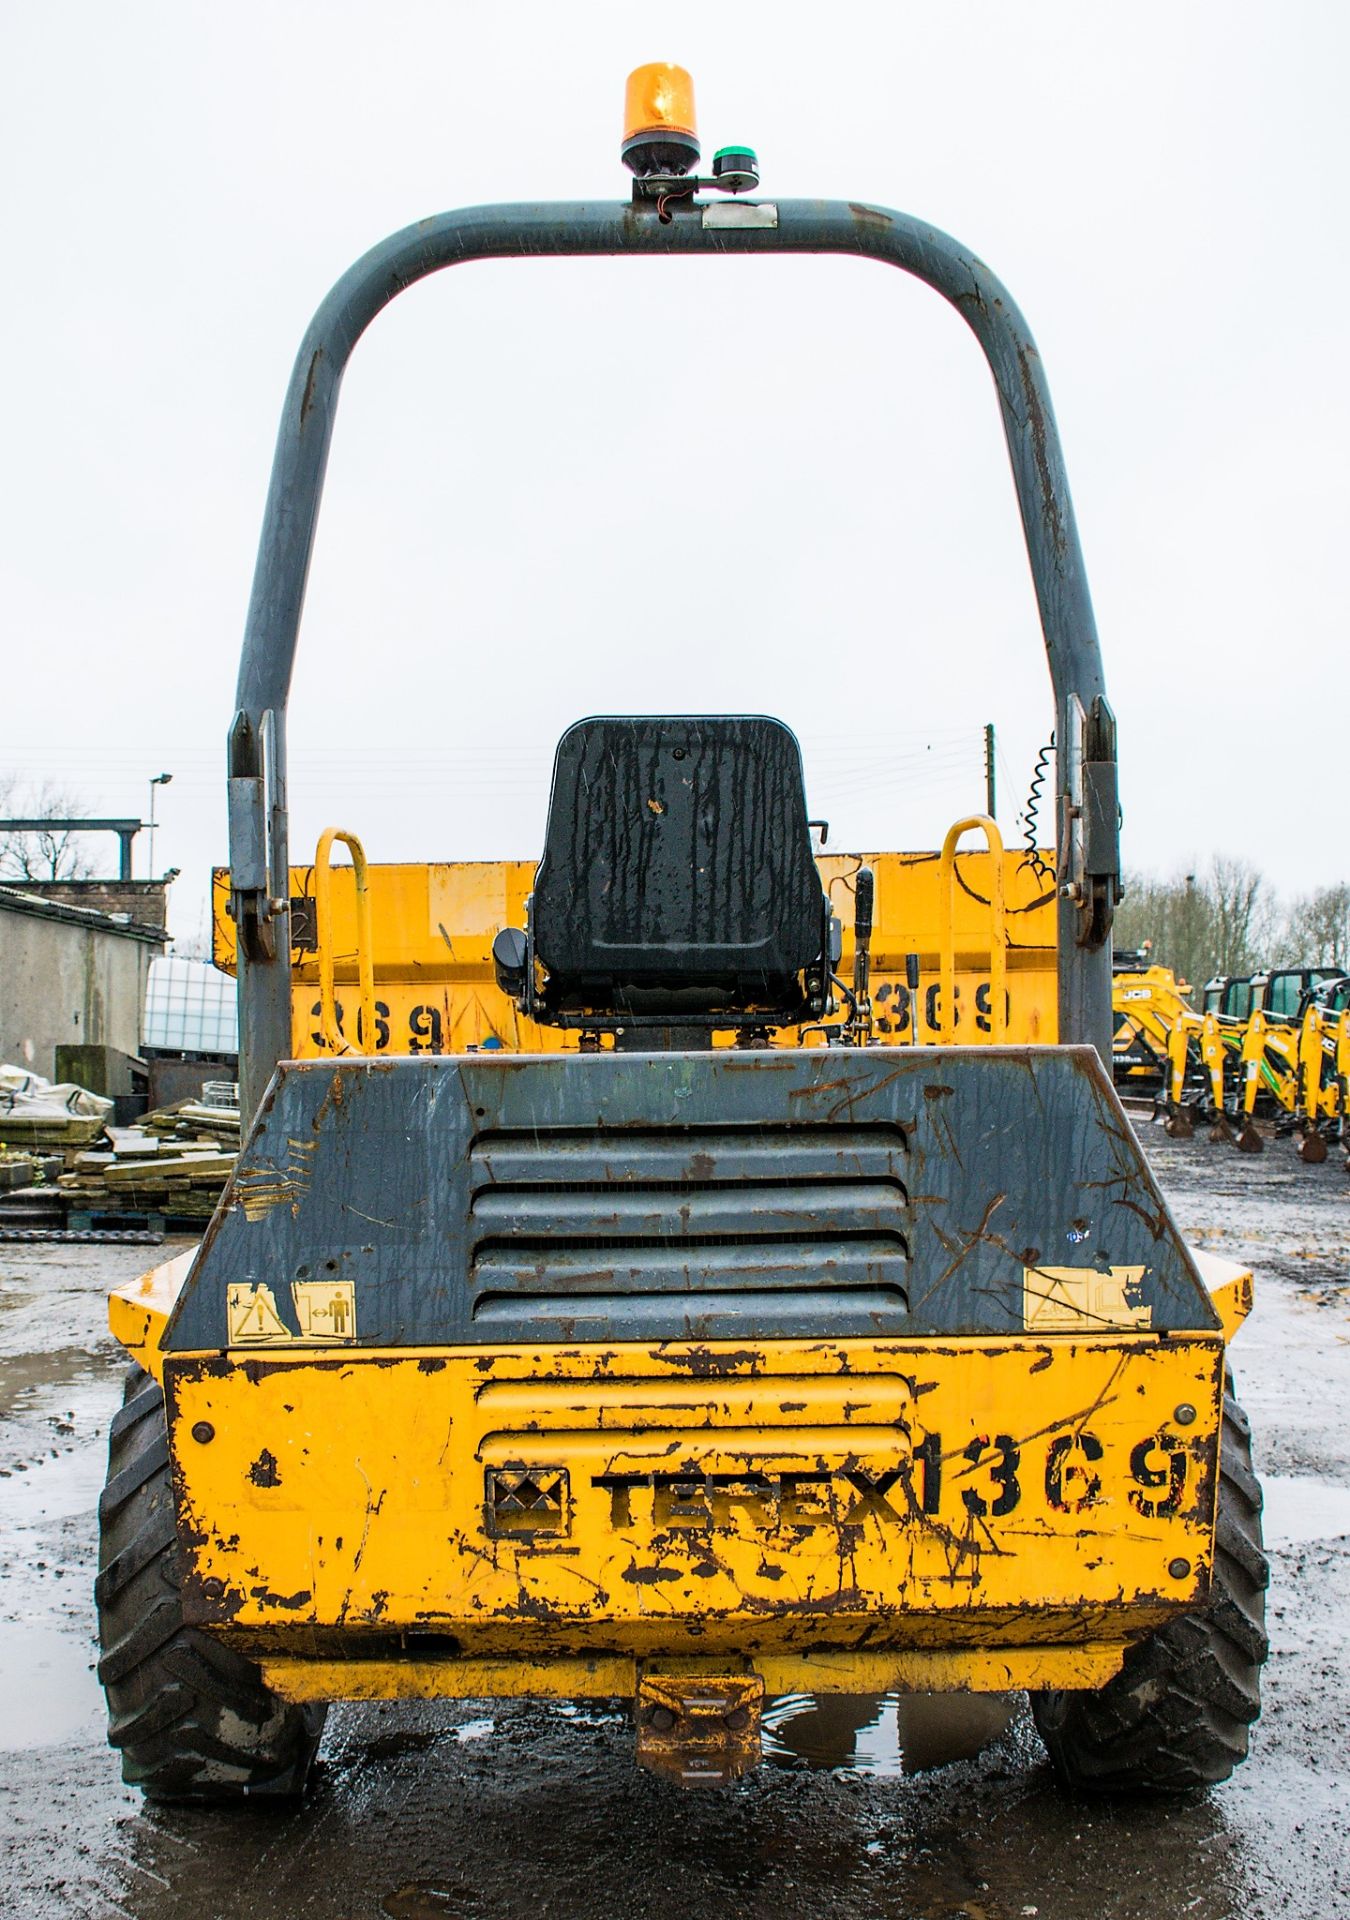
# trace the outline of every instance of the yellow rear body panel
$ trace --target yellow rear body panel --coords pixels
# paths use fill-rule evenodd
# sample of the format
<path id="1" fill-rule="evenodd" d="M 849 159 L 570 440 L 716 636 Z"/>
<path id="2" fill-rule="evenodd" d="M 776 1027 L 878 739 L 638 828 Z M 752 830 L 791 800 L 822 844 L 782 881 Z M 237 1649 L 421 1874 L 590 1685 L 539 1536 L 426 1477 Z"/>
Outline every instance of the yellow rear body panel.
<path id="1" fill-rule="evenodd" d="M 454 1661 L 505 1663 L 529 1692 L 529 1659 L 633 1662 L 687 1655 L 778 1663 L 846 1655 L 1056 1647 L 1087 1673 L 1159 1620 L 1205 1603 L 1212 1551 L 1222 1343 L 1218 1336 L 1112 1335 L 1087 1338 L 731 1343 L 267 1353 L 167 1356 L 165 1372 L 188 1619 L 272 1660 L 412 1657 L 411 1691 L 455 1691 Z M 1028 1684 L 1006 1660 L 970 1665 L 968 1685 Z"/>

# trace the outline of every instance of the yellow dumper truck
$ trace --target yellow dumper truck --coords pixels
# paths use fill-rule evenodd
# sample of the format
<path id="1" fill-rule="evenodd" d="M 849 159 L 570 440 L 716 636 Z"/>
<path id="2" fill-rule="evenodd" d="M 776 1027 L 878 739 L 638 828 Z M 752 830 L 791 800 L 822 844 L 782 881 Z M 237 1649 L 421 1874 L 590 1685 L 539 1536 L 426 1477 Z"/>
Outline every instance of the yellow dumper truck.
<path id="1" fill-rule="evenodd" d="M 111 1298 L 111 1325 L 133 1361 L 101 1506 L 101 1675 L 125 1777 L 159 1800 L 302 1792 L 331 1700 L 524 1695 L 632 1701 L 638 1757 L 691 1783 L 730 1780 L 757 1760 L 762 1702 L 784 1692 L 1029 1689 L 1054 1764 L 1072 1784 L 1173 1791 L 1224 1778 L 1245 1751 L 1264 1653 L 1259 1495 L 1224 1353 L 1250 1303 L 1250 1277 L 1185 1247 L 1111 1087 L 1111 926 L 1118 881 L 1115 733 L 1054 420 L 1038 352 L 1009 294 L 972 253 L 922 222 L 866 203 L 765 199 L 750 148 L 722 149 L 702 179 L 687 75 L 655 67 L 629 83 L 631 201 L 481 207 L 425 220 L 375 247 L 325 300 L 302 347 L 283 415 L 229 740 L 230 869 L 220 880 L 219 957 L 238 970 L 245 1136 L 237 1168 L 201 1245 Z M 959 823 L 934 854 L 826 855 L 812 840 L 798 743 L 762 715 L 601 716 L 570 727 L 558 747 L 544 846 L 519 864 L 369 867 L 354 834 L 326 833 L 309 868 L 289 855 L 285 717 L 307 567 L 342 372 L 361 333 L 391 299 L 432 272 L 501 256 L 742 256 L 845 253 L 896 267 L 935 288 L 973 329 L 992 369 L 1045 634 L 1058 743 L 1054 874 Z"/>

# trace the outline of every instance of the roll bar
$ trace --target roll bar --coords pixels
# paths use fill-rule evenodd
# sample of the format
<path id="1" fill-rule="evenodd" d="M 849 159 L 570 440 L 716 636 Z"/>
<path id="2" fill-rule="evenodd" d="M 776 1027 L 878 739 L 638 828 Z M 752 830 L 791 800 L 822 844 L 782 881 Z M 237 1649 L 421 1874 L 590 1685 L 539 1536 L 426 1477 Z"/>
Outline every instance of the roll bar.
<path id="1" fill-rule="evenodd" d="M 241 1098 L 251 1116 L 278 1061 L 291 1053 L 285 712 L 341 377 L 361 333 L 394 297 L 433 272 L 479 259 L 591 256 L 839 254 L 887 263 L 926 283 L 956 307 L 982 346 L 998 394 L 1054 691 L 1056 715 L 1059 1038 L 1092 1044 L 1109 1064 L 1111 1040 L 1110 926 L 1119 880 L 1115 724 L 1105 696 L 1101 656 L 1057 430 L 1039 352 L 1014 302 L 984 263 L 950 237 L 911 216 L 863 203 L 806 200 L 707 202 L 687 197 L 673 202 L 545 203 L 473 207 L 429 218 L 388 238 L 356 262 L 323 301 L 303 341 L 283 408 L 248 615 L 229 749 L 231 902 L 238 933 Z"/>

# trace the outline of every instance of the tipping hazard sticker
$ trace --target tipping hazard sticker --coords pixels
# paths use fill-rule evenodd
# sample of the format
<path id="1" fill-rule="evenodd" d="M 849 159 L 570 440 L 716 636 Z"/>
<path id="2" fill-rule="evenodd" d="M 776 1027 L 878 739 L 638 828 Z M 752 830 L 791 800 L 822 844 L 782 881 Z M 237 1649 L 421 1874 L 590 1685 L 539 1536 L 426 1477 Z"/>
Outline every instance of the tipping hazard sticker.
<path id="1" fill-rule="evenodd" d="M 298 1332 L 282 1319 L 272 1288 L 265 1284 L 230 1284 L 227 1289 L 227 1339 L 231 1346 L 300 1341 L 349 1342 L 356 1340 L 356 1302 L 354 1281 L 338 1280 L 295 1282 L 290 1286 Z"/>
<path id="2" fill-rule="evenodd" d="M 227 1290 L 227 1318 L 228 1340 L 231 1345 L 286 1341 L 295 1337 L 280 1316 L 272 1289 L 264 1284 L 230 1284 Z"/>

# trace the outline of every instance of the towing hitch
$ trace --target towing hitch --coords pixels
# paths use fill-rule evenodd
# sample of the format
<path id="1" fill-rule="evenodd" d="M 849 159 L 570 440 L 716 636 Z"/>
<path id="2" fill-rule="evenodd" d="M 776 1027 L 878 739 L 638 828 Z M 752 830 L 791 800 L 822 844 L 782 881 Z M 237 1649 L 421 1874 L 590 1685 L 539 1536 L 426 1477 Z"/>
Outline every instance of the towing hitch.
<path id="1" fill-rule="evenodd" d="M 731 1676 L 647 1674 L 640 1675 L 636 1703 L 638 1764 L 684 1787 L 710 1787 L 730 1784 L 758 1764 L 762 1756 L 761 1729 L 765 1689 L 762 1677 L 754 1673 Z"/>

